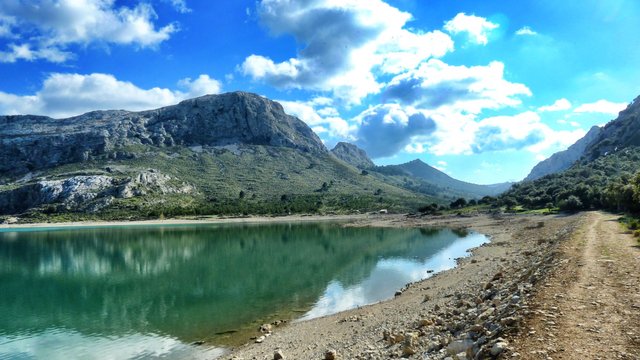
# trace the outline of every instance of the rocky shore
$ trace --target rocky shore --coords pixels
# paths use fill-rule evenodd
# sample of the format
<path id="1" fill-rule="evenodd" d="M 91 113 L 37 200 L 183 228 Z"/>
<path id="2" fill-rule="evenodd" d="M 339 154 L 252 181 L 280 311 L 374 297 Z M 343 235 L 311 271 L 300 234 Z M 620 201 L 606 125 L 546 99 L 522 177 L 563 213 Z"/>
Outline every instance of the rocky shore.
<path id="1" fill-rule="evenodd" d="M 225 359 L 372 359 L 401 358 L 463 360 L 497 358 L 517 358 L 521 356 L 512 346 L 508 338 L 526 332 L 522 323 L 531 312 L 530 303 L 539 283 L 560 261 L 557 256 L 559 244 L 570 237 L 580 222 L 582 215 L 566 216 L 499 216 L 480 215 L 472 217 L 458 217 L 436 218 L 387 217 L 357 220 L 349 226 L 365 226 L 422 227 L 437 226 L 469 229 L 491 236 L 492 242 L 473 250 L 473 256 L 459 259 L 459 266 L 420 282 L 411 284 L 397 293 L 394 299 L 326 317 L 274 327 L 262 328 L 263 334 L 246 345 L 233 350 Z"/>

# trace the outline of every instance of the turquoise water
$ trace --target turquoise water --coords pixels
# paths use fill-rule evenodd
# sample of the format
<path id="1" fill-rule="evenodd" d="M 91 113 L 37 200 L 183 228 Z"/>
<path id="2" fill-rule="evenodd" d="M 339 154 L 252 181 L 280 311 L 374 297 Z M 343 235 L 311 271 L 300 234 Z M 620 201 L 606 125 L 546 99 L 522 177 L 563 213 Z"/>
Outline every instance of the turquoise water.
<path id="1" fill-rule="evenodd" d="M 466 255 L 466 250 L 488 241 L 484 235 L 448 230 L 420 229 L 352 228 L 330 223 L 298 223 L 294 224 L 249 224 L 48 229 L 33 231 L 0 231 L 0 359 L 73 359 L 214 358 L 222 353 L 224 346 L 247 341 L 260 324 L 278 319 L 307 319 L 333 313 L 393 297 L 394 292 L 406 284 L 430 276 L 430 271 L 440 271 L 455 266 L 455 258 Z M 190 345 L 203 340 L 205 345 Z"/>

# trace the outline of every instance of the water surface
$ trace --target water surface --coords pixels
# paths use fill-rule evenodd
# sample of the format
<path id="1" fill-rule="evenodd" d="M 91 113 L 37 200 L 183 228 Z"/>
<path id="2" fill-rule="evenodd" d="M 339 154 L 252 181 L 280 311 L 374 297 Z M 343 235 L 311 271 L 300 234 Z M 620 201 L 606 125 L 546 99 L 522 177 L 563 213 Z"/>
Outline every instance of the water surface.
<path id="1" fill-rule="evenodd" d="M 466 250 L 488 241 L 483 235 L 449 230 L 369 228 L 346 228 L 332 223 L 299 223 L 295 224 L 257 224 L 109 227 L 70 229 L 7 230 L 0 233 L 0 359 L 74 359 L 211 358 L 220 355 L 222 346 L 245 341 L 260 324 L 278 319 L 311 318 L 325 315 L 390 298 L 396 290 L 408 283 L 429 277 L 431 272 L 455 267 L 455 258 L 465 256 Z M 189 345 L 197 341 L 206 341 L 206 346 Z"/>

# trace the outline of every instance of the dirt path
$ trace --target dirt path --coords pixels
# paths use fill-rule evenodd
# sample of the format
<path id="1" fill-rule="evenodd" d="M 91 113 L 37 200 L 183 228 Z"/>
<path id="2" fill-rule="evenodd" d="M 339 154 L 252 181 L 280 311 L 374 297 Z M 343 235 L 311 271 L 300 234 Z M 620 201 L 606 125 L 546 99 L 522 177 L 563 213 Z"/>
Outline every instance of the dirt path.
<path id="1" fill-rule="evenodd" d="M 523 328 L 519 337 L 513 340 L 514 350 L 524 359 L 640 359 L 640 248 L 637 241 L 630 235 L 624 233 L 614 215 L 591 211 L 583 219 L 583 224 L 570 240 L 561 247 L 561 265 L 540 289 L 531 308 L 532 315 Z"/>

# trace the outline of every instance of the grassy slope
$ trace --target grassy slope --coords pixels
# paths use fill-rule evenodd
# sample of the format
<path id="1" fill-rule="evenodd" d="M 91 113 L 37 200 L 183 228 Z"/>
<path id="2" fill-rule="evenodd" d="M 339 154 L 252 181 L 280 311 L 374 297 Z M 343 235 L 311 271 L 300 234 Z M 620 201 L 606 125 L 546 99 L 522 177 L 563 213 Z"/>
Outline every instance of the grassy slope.
<path id="1" fill-rule="evenodd" d="M 102 160 L 77 164 L 69 164 L 47 171 L 44 175 L 51 179 L 83 174 L 107 174 L 117 177 L 131 176 L 145 169 L 155 169 L 173 178 L 176 185 L 185 182 L 195 186 L 197 192 L 186 195 L 164 195 L 151 193 L 145 196 L 126 199 L 117 199 L 109 210 L 98 215 L 62 214 L 52 216 L 61 220 L 83 218 L 137 218 L 165 216 L 219 214 L 259 214 L 314 213 L 368 211 L 385 208 L 391 211 L 410 211 L 426 203 L 442 201 L 388 184 L 370 175 L 362 175 L 360 171 L 329 155 L 309 155 L 290 148 L 259 146 L 245 146 L 239 151 L 231 151 L 224 149 L 207 149 L 199 153 L 183 147 L 161 148 L 139 146 L 126 150 L 139 154 L 136 159 L 116 160 Z M 35 211 L 31 216 L 36 220 L 45 216 Z M 105 171 L 108 166 L 112 172 Z"/>

